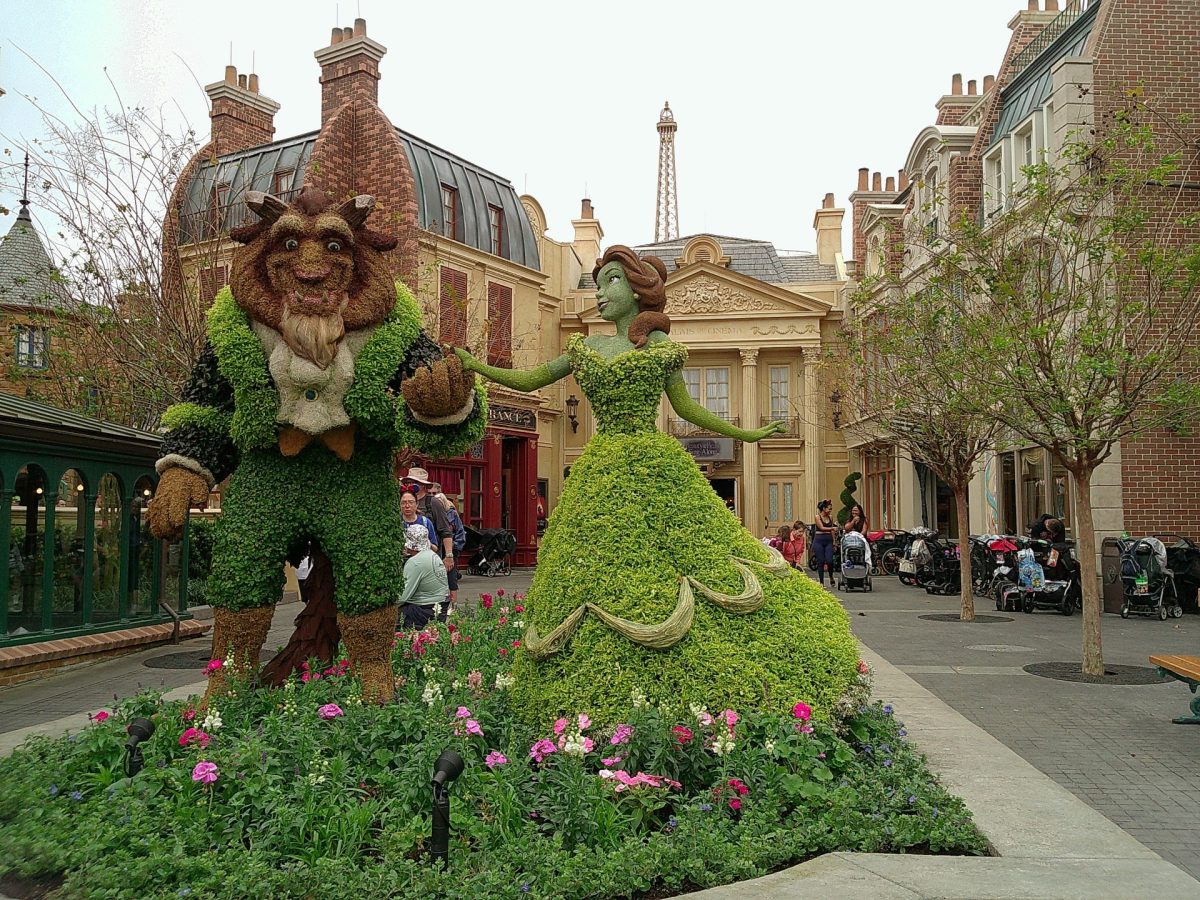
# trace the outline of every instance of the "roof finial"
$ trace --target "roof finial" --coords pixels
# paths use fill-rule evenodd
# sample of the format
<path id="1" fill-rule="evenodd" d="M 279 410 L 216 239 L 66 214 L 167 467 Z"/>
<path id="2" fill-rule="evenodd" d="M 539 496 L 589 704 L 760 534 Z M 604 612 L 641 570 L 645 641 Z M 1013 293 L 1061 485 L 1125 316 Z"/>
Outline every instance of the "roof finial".
<path id="1" fill-rule="evenodd" d="M 19 201 L 24 211 L 29 205 L 28 191 L 29 175 L 29 155 L 27 150 L 24 157 L 24 184 L 22 197 Z"/>

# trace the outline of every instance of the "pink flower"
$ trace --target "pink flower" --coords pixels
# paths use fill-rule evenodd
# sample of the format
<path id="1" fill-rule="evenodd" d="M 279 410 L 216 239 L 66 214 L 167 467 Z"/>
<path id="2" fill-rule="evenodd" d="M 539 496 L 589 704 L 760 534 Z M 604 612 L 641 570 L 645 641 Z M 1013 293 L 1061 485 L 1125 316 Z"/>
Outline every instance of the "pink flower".
<path id="1" fill-rule="evenodd" d="M 616 728 L 609 743 L 614 746 L 617 746 L 628 742 L 631 736 L 633 731 L 632 727 L 626 724 L 619 724 Z"/>
<path id="2" fill-rule="evenodd" d="M 515 648 L 519 648 L 521 643 L 520 640 L 515 640 L 513 641 L 512 642 L 512 647 Z"/>
<path id="3" fill-rule="evenodd" d="M 697 719 L 700 725 L 704 726 L 708 726 L 712 724 L 713 720 L 712 716 L 705 711 L 698 714 Z"/>
<path id="4" fill-rule="evenodd" d="M 739 779 L 735 778 L 731 778 L 727 781 L 729 785 L 738 795 L 743 796 L 749 793 L 749 788 Z"/>
<path id="5" fill-rule="evenodd" d="M 523 605 L 516 605 L 514 608 L 514 612 L 518 613 L 522 613 L 525 609 Z"/>
<path id="6" fill-rule="evenodd" d="M 585 730 L 590 726 L 591 722 L 590 718 L 585 714 L 579 714 L 577 721 L 578 729 L 581 731 Z"/>
<path id="7" fill-rule="evenodd" d="M 510 613 L 509 607 L 505 606 L 499 609 L 499 614 L 502 616 L 506 616 Z"/>
<path id="8" fill-rule="evenodd" d="M 496 592 L 497 597 L 501 597 L 505 596 L 505 590 L 502 588 L 498 588 Z"/>
<path id="9" fill-rule="evenodd" d="M 224 664 L 223 659 L 217 658 L 209 661 L 205 669 L 205 675 L 210 676 L 222 668 Z"/>
<path id="10" fill-rule="evenodd" d="M 607 768 L 612 768 L 619 764 L 623 758 L 622 756 L 614 756 L 602 759 L 602 764 Z"/>
<path id="11" fill-rule="evenodd" d="M 674 726 L 671 730 L 674 735 L 677 742 L 681 745 L 687 745 L 693 740 L 694 734 L 691 729 L 684 726 Z"/>
<path id="12" fill-rule="evenodd" d="M 549 755 L 555 753 L 557 749 L 553 743 L 545 738 L 535 743 L 531 748 L 529 754 L 531 758 L 540 764 Z"/>
<path id="13" fill-rule="evenodd" d="M 97 723 L 101 723 L 108 719 L 111 715 L 107 712 L 102 710 L 96 713 L 92 716 L 89 716 Z"/>
<path id="14" fill-rule="evenodd" d="M 470 718 L 472 714 L 469 709 L 464 706 L 459 706 L 455 714 L 456 718 Z"/>
<path id="15" fill-rule="evenodd" d="M 594 748 L 594 743 L 592 739 L 588 737 L 583 737 L 582 742 L 583 749 L 585 753 L 591 753 Z"/>
<path id="16" fill-rule="evenodd" d="M 721 715 L 728 728 L 732 730 L 733 728 L 739 720 L 738 714 L 733 709 L 725 709 Z"/>
<path id="17" fill-rule="evenodd" d="M 793 716 L 802 721 L 807 721 L 811 719 L 812 713 L 811 707 L 802 701 L 796 703 L 792 709 Z"/>
<path id="18" fill-rule="evenodd" d="M 182 715 L 182 721 L 189 722 L 195 719 L 197 713 L 195 709 L 190 707 L 185 709 Z"/>
<path id="19" fill-rule="evenodd" d="M 798 731 L 804 734 L 812 734 L 814 730 L 813 726 L 809 723 L 805 723 L 802 725 L 797 723 L 796 727 Z"/>
<path id="20" fill-rule="evenodd" d="M 507 656 L 508 652 L 507 648 L 502 647 L 498 649 L 498 654 L 502 656 Z"/>
<path id="21" fill-rule="evenodd" d="M 493 605 L 493 599 L 491 594 L 483 593 L 480 598 L 482 607 L 486 609 L 491 609 Z"/>
<path id="22" fill-rule="evenodd" d="M 466 723 L 466 733 L 470 735 L 483 736 L 483 732 L 478 722 L 473 719 L 468 719 Z"/>
<path id="23" fill-rule="evenodd" d="M 206 749 L 210 740 L 209 735 L 203 731 L 194 727 L 190 727 L 181 734 L 178 742 L 181 747 L 186 747 L 190 744 L 196 744 L 202 749 Z"/>
<path id="24" fill-rule="evenodd" d="M 215 763 L 204 761 L 196 763 L 192 773 L 192 781 L 206 784 L 210 784 L 216 781 L 219 776 L 219 769 Z"/>
<path id="25" fill-rule="evenodd" d="M 337 704 L 331 703 L 320 707 L 317 712 L 319 717 L 326 720 L 332 719 L 344 715 L 343 710 Z"/>
<path id="26" fill-rule="evenodd" d="M 477 670 L 472 670 L 468 675 L 466 681 L 467 687 L 473 691 L 480 691 L 482 688 L 483 677 L 481 671 Z"/>
<path id="27" fill-rule="evenodd" d="M 498 626 L 505 626 L 508 622 L 507 616 L 501 615 L 497 621 Z"/>
<path id="28" fill-rule="evenodd" d="M 869 668 L 866 662 L 859 659 L 857 667 L 859 674 L 865 675 L 869 673 Z"/>
<path id="29" fill-rule="evenodd" d="M 730 808 L 736 811 L 740 811 L 741 807 L 741 803 L 740 799 L 735 798 L 730 800 L 728 804 Z"/>
<path id="30" fill-rule="evenodd" d="M 567 718 L 558 718 L 554 724 L 553 730 L 556 735 L 561 735 L 564 731 L 568 723 Z"/>
<path id="31" fill-rule="evenodd" d="M 493 750 L 487 754 L 484 761 L 489 769 L 493 769 L 500 765 L 504 765 L 508 762 L 507 758 L 497 750 Z"/>

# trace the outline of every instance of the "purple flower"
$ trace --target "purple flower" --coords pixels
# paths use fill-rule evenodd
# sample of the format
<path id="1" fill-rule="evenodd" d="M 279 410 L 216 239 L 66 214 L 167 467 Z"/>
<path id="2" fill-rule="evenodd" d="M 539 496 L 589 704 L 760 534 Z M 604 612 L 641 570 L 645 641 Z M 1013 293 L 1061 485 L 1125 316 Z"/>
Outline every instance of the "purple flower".
<path id="1" fill-rule="evenodd" d="M 893 764 L 893 760 L 889 758 L 890 759 L 885 759 L 883 762 L 883 766 L 886 767 L 891 767 Z"/>
<path id="2" fill-rule="evenodd" d="M 77 790 L 70 793 L 70 799 L 77 801 L 81 801 L 83 797 L 82 792 Z"/>
<path id="3" fill-rule="evenodd" d="M 493 769 L 508 762 L 507 758 L 499 750 L 493 750 L 487 754 L 484 761 L 489 769 Z"/>
<path id="4" fill-rule="evenodd" d="M 320 718 L 327 720 L 345 715 L 343 711 L 336 703 L 330 703 L 322 706 L 318 709 L 317 713 Z"/>
<path id="5" fill-rule="evenodd" d="M 56 784 L 52 784 L 49 789 L 50 796 L 55 796 L 59 794 L 59 789 Z"/>
<path id="6" fill-rule="evenodd" d="M 216 781 L 219 776 L 219 770 L 216 764 L 208 761 L 201 761 L 196 764 L 192 773 L 192 781 L 206 784 L 210 784 Z"/>

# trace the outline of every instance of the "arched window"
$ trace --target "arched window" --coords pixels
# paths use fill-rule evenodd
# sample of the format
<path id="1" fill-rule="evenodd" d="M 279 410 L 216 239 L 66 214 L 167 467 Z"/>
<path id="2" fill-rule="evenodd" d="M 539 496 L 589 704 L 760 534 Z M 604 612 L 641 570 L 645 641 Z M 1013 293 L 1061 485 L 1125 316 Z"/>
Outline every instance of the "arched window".
<path id="1" fill-rule="evenodd" d="M 69 469 L 60 476 L 55 494 L 53 585 L 53 627 L 59 628 L 83 625 L 84 621 L 84 575 L 86 523 L 86 502 L 84 477 L 77 470 Z"/>
<path id="2" fill-rule="evenodd" d="M 15 482 L 10 515 L 10 547 L 8 564 L 9 590 L 9 606 L 7 620 L 8 634 L 17 635 L 42 631 L 42 592 L 46 545 L 45 516 L 47 485 L 46 473 L 35 464 L 20 468 Z"/>
<path id="3" fill-rule="evenodd" d="M 96 499 L 92 567 L 92 623 L 112 622 L 118 618 L 120 609 L 121 564 L 121 531 L 123 524 L 122 492 L 117 476 L 107 472 L 100 480 Z"/>

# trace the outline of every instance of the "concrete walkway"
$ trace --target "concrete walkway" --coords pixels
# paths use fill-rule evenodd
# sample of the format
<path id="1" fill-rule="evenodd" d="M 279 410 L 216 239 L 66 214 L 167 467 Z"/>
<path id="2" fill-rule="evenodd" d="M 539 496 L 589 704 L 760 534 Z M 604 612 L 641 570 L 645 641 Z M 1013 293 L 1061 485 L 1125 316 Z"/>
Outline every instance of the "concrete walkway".
<path id="1" fill-rule="evenodd" d="M 963 798 L 999 856 L 983 858 L 834 853 L 764 878 L 694 894 L 705 898 L 822 898 L 854 895 L 873 898 L 1176 898 L 1200 897 L 1200 883 L 1097 811 L 1059 770 L 1031 762 L 1022 742 L 1040 733 L 1054 744 L 1049 759 L 1071 758 L 1095 738 L 1088 723 L 1055 721 L 1054 697 L 1066 696 L 1085 710 L 1098 729 L 1123 735 L 1122 710 L 1111 713 L 1115 696 L 1143 711 L 1141 742 L 1200 739 L 1200 731 L 1170 725 L 1170 716 L 1185 711 L 1187 692 L 1183 685 L 1155 685 L 1132 688 L 1064 684 L 1024 674 L 1019 666 L 1036 659 L 1077 660 L 1080 620 L 1044 613 L 1010 616 L 1011 622 L 971 625 L 919 621 L 919 614 L 956 610 L 956 598 L 931 598 L 888 579 L 878 579 L 875 593 L 842 597 L 874 671 L 876 697 L 895 705 L 897 714 L 946 787 Z M 56 674 L 40 682 L 0 690 L 0 752 L 8 753 L 31 733 L 56 734 L 86 726 L 88 714 L 145 685 L 165 688 L 172 700 L 204 689 L 198 671 L 147 669 L 144 659 L 192 648 L 181 644 Z M 1194 616 L 1170 625 L 1148 620 L 1127 623 L 1105 616 L 1110 662 L 1147 665 L 1143 651 L 1184 652 L 1194 643 Z M 463 598 L 503 586 L 509 593 L 528 588 L 528 573 L 501 579 L 465 579 Z M 287 639 L 297 604 L 279 607 L 267 647 Z M 988 710 L 1003 724 L 1018 716 L 1022 727 L 991 726 Z M 1118 740 L 1106 749 L 1112 759 L 1124 755 Z M 1136 804 L 1137 825 L 1147 826 L 1143 807 Z M 1092 772 L 1095 782 L 1105 781 L 1108 770 Z M 1200 744 L 1195 744 L 1187 763 L 1196 763 Z M 1012 654 L 999 666 L 995 653 Z"/>

